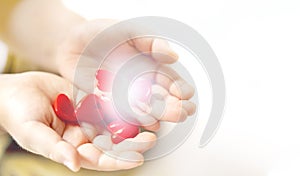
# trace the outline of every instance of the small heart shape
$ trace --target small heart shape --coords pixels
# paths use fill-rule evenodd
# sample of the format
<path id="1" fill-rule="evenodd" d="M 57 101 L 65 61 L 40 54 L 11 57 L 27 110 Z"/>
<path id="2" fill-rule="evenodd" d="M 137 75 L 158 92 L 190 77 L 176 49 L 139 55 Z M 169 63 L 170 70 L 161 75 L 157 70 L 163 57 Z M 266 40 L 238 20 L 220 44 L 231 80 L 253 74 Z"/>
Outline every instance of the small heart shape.
<path id="1" fill-rule="evenodd" d="M 67 95 L 63 94 L 59 94 L 56 98 L 53 104 L 53 108 L 55 113 L 59 119 L 60 119 L 64 122 L 71 124 L 78 124 L 77 121 L 76 116 L 74 111 L 74 107 L 71 101 L 68 97 Z"/>
<path id="2" fill-rule="evenodd" d="M 111 132 L 111 139 L 114 144 L 117 144 L 128 138 L 133 138 L 139 134 L 139 127 L 134 125 L 132 125 L 123 121 L 119 119 L 116 120 L 111 122 L 107 127 L 108 131 Z"/>
<path id="3" fill-rule="evenodd" d="M 105 92 L 111 92 L 113 83 L 114 75 L 112 72 L 105 70 L 99 69 L 96 74 L 96 78 L 98 82 L 97 85 L 98 89 Z"/>
<path id="4" fill-rule="evenodd" d="M 103 117 L 102 119 L 102 114 L 100 110 L 100 102 L 101 100 L 97 95 L 93 94 L 89 94 L 86 96 L 80 101 L 75 110 L 76 116 L 79 122 L 86 122 L 92 124 L 96 124 L 100 125 L 102 123 Z"/>

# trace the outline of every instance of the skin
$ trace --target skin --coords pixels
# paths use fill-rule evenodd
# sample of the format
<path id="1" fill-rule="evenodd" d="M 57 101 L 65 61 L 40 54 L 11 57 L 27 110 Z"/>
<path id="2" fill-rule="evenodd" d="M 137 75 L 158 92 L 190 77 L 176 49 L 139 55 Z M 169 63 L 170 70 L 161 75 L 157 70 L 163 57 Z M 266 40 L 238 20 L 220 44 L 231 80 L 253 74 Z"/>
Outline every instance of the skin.
<path id="1" fill-rule="evenodd" d="M 81 167 L 96 170 L 107 171 L 127 169 L 139 166 L 143 163 L 142 153 L 148 150 L 154 145 L 156 137 L 153 133 L 145 132 L 132 139 L 126 140 L 117 145 L 96 146 L 92 143 L 94 139 L 99 144 L 111 144 L 107 137 L 97 137 L 94 127 L 88 124 L 89 133 L 87 137 L 79 127 L 65 124 L 56 117 L 52 109 L 52 103 L 57 94 L 62 93 L 72 96 L 74 75 L 79 57 L 81 52 L 92 38 L 107 27 L 118 21 L 103 19 L 88 21 L 68 10 L 57 0 L 46 1 L 38 0 L 24 0 L 16 4 L 9 14 L 0 35 L 12 51 L 18 56 L 23 57 L 33 64 L 38 66 L 45 71 L 59 74 L 64 78 L 48 73 L 34 72 L 6 75 L 0 75 L 0 123 L 3 130 L 7 132 L 24 148 L 32 152 L 43 156 L 65 165 L 73 171 L 78 171 Z M 138 119 L 145 128 L 152 131 L 158 131 L 160 121 L 179 122 L 184 120 L 195 112 L 195 105 L 188 100 L 194 95 L 194 88 L 187 83 L 173 70 L 166 65 L 176 62 L 178 58 L 177 54 L 170 48 L 167 42 L 159 39 L 147 38 L 130 39 L 130 34 L 134 34 L 139 29 L 120 29 L 122 33 L 128 35 L 129 40 L 118 47 L 109 57 L 110 62 L 104 66 L 112 71 L 117 70 L 119 65 L 131 57 L 141 52 L 148 53 L 141 61 L 146 66 L 152 67 L 154 62 L 159 63 L 158 71 L 168 74 L 170 78 L 160 74 L 151 75 L 155 81 L 154 92 L 162 97 L 149 104 L 154 107 L 145 119 Z M 92 70 L 93 66 L 88 62 L 96 57 L 92 55 L 85 55 L 86 61 L 86 70 Z M 163 114 L 159 113 L 159 106 L 154 105 L 166 100 L 167 106 Z M 133 161 L 125 161 L 105 154 L 103 149 L 114 153 L 119 156 Z M 129 141 L 142 141 L 144 145 L 123 145 Z M 92 91 L 82 85 L 74 83 L 76 87 L 86 92 Z M 86 78 L 94 77 L 95 71 L 85 71 Z M 167 58 L 153 53 L 163 53 Z M 5 0 L 0 0 L 0 5 L 5 4 Z M 141 108 L 146 112 L 148 108 Z"/>
<path id="2" fill-rule="evenodd" d="M 98 148 L 91 144 L 88 138 L 79 127 L 66 124 L 56 117 L 52 107 L 52 103 L 56 95 L 61 92 L 71 96 L 73 92 L 73 87 L 70 82 L 53 74 L 40 72 L 26 72 L 28 73 L 1 75 L 0 82 L 1 89 L 0 93 L 1 97 L 0 107 L 1 107 L 0 121 L 2 128 L 8 132 L 18 143 L 20 146 L 29 151 L 43 156 L 64 164 L 72 170 L 76 171 L 81 167 L 97 170 L 103 170 L 107 171 L 112 170 L 129 169 L 143 164 L 143 156 L 140 154 L 153 146 L 156 138 L 154 134 L 147 132 L 142 133 L 132 140 L 145 141 L 144 145 L 138 148 L 130 148 L 115 150 L 115 155 L 120 156 L 126 155 L 128 159 L 135 160 L 127 162 L 117 158 L 110 157 Z"/>

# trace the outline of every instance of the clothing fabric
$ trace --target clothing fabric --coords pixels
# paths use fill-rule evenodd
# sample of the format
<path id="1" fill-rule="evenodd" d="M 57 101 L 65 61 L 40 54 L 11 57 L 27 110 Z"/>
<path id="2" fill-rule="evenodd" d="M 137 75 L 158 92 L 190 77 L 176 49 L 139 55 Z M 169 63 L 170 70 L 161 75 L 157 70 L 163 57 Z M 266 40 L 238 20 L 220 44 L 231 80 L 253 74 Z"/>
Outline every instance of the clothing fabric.
<path id="1" fill-rule="evenodd" d="M 8 49 L 6 45 L 2 42 L 0 40 L 0 73 L 3 73 L 6 65 L 8 54 Z"/>

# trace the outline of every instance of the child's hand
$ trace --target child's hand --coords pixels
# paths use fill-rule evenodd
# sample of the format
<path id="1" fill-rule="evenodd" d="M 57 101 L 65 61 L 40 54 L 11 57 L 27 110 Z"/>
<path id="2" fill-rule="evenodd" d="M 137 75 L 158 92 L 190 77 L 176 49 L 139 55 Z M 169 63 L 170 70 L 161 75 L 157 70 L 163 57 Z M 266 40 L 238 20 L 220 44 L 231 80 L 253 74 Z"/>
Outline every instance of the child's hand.
<path id="1" fill-rule="evenodd" d="M 136 161 L 125 161 L 110 157 L 91 143 L 82 131 L 79 126 L 73 126 L 63 123 L 55 114 L 52 107 L 52 104 L 57 94 L 64 93 L 72 97 L 73 86 L 67 81 L 55 75 L 38 72 L 28 72 L 28 73 L 5 75 L 0 75 L 0 95 L 1 99 L 0 104 L 0 125 L 5 130 L 15 139 L 20 146 L 27 150 L 51 159 L 57 162 L 62 163 L 75 172 L 81 167 L 97 170 L 116 170 L 133 168 L 142 164 L 143 160 L 141 153 L 147 150 L 153 146 L 155 141 L 155 136 L 150 133 L 142 133 L 135 138 L 130 140 L 145 141 L 144 145 L 139 147 L 133 146 L 133 148 L 126 146 L 125 147 L 119 146 L 116 151 L 113 151 L 115 156 L 119 156 L 123 158 L 132 159 Z"/>
<path id="2" fill-rule="evenodd" d="M 155 94 L 161 94 L 165 99 L 166 105 L 165 110 L 165 114 L 156 113 L 162 109 L 154 109 L 159 108 L 161 100 L 157 100 L 153 105 L 152 114 L 151 113 L 152 119 L 144 119 L 143 125 L 152 124 L 151 126 L 145 127 L 151 130 L 157 130 L 159 127 L 159 120 L 175 122 L 182 121 L 188 116 L 193 114 L 196 108 L 194 104 L 188 100 L 194 95 L 194 88 L 185 81 L 172 69 L 166 65 L 176 62 L 178 58 L 177 54 L 171 49 L 166 41 L 160 39 L 148 38 L 136 38 L 124 43 L 116 47 L 112 53 L 106 59 L 107 63 L 104 63 L 104 68 L 116 73 L 120 66 L 138 54 L 143 53 L 149 53 L 134 66 L 139 67 L 140 65 L 151 68 L 156 68 L 158 73 L 152 76 L 155 82 Z M 95 46 L 89 47 L 89 52 L 81 53 L 88 46 L 90 41 L 99 33 L 117 21 L 112 20 L 97 20 L 95 21 L 85 22 L 70 31 L 70 35 L 65 40 L 62 44 L 58 53 L 57 58 L 58 69 L 62 76 L 72 81 L 80 88 L 88 92 L 93 92 L 90 85 L 93 84 L 95 77 L 95 73 L 99 66 L 95 60 L 100 58 L 101 55 L 106 53 L 99 53 L 99 46 Z M 137 29 L 131 28 L 133 29 L 120 29 L 114 33 L 117 35 L 107 36 L 107 40 L 114 40 L 113 37 L 120 37 L 120 35 L 125 35 L 129 39 L 131 34 L 134 34 Z M 81 65 L 77 65 L 80 57 L 81 60 Z M 75 68 L 80 68 L 80 72 Z M 157 67 L 158 62 L 160 66 Z M 81 82 L 77 80 L 82 80 Z"/>

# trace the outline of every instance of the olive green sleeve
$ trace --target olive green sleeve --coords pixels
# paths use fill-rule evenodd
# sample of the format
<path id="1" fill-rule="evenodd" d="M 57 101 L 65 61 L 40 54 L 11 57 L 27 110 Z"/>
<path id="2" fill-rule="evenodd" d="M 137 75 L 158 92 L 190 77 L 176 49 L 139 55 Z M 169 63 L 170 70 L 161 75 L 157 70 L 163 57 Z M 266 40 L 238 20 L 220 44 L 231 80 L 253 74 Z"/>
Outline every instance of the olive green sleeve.
<path id="1" fill-rule="evenodd" d="M 8 22 L 11 14 L 14 8 L 20 1 L 21 0 L 0 0 L 0 39 L 5 39 L 7 31 Z"/>
<path id="2" fill-rule="evenodd" d="M 42 71 L 39 67 L 29 62 L 28 61 L 28 60 L 17 57 L 11 53 L 8 54 L 6 65 L 4 69 L 3 73 L 17 73 L 29 71 Z"/>

